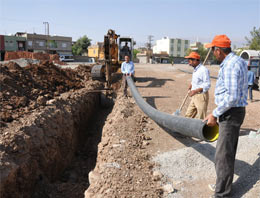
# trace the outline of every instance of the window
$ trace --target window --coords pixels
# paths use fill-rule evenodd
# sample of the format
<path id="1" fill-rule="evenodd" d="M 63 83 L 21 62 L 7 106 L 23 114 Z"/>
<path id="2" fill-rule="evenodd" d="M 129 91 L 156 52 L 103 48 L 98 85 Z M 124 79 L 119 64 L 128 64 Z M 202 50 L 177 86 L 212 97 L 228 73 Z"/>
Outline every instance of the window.
<path id="1" fill-rule="evenodd" d="M 44 45 L 44 41 L 38 41 L 40 40 L 36 41 L 36 43 L 39 45 L 37 46 L 43 47 Z"/>
<path id="2" fill-rule="evenodd" d="M 44 46 L 44 42 L 42 41 L 40 41 L 39 44 L 39 46 L 43 47 Z"/>
<path id="3" fill-rule="evenodd" d="M 67 43 L 62 43 L 62 47 L 65 48 L 67 47 Z"/>
<path id="4" fill-rule="evenodd" d="M 28 41 L 28 46 L 32 46 L 32 41 Z"/>
<path id="5" fill-rule="evenodd" d="M 52 40 L 49 40 L 48 42 L 48 46 L 51 48 L 57 48 L 57 44 L 56 41 Z"/>
<path id="6" fill-rule="evenodd" d="M 9 44 L 10 47 L 13 47 L 14 45 L 13 41 L 10 41 Z"/>

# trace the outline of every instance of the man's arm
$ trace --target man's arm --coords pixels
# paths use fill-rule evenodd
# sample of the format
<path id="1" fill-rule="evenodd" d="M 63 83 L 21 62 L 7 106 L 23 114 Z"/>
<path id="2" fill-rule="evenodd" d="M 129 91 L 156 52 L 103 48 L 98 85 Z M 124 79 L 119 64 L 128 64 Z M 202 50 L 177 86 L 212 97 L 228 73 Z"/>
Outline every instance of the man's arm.
<path id="1" fill-rule="evenodd" d="M 134 74 L 134 64 L 131 60 L 131 64 L 130 73 L 131 75 Z"/>
<path id="2" fill-rule="evenodd" d="M 126 73 L 124 65 L 124 61 L 121 65 L 121 71 L 124 75 Z"/>
<path id="3" fill-rule="evenodd" d="M 209 89 L 211 85 L 210 78 L 210 74 L 208 69 L 204 69 L 206 70 L 203 70 L 203 77 L 202 75 L 203 82 L 202 86 L 203 92 L 207 92 Z"/>

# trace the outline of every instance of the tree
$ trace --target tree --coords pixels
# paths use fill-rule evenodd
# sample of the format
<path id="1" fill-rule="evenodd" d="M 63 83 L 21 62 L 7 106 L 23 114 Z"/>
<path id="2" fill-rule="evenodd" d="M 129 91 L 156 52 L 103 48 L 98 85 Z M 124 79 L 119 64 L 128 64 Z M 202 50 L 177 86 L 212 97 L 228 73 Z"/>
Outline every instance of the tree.
<path id="1" fill-rule="evenodd" d="M 251 39 L 246 37 L 244 38 L 247 40 L 249 47 L 249 49 L 254 50 L 260 50 L 260 26 L 258 29 L 255 27 L 254 26 L 252 31 L 250 31 L 250 33 L 252 38 Z"/>
<path id="2" fill-rule="evenodd" d="M 86 53 L 88 52 L 88 48 L 91 44 L 91 39 L 89 39 L 85 34 L 82 38 L 81 36 L 72 47 L 72 51 L 73 55 L 83 55 L 81 54 Z"/>
<path id="3" fill-rule="evenodd" d="M 136 58 L 137 53 L 141 52 L 140 51 L 136 49 L 133 50 L 133 56 L 135 60 Z"/>

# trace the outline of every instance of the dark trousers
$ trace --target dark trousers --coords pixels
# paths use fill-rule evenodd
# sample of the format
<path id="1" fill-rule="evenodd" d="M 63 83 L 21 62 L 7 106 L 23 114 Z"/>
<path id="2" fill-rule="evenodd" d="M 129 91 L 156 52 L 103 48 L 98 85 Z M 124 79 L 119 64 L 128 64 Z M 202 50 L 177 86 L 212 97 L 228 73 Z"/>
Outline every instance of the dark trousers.
<path id="1" fill-rule="evenodd" d="M 234 172 L 234 168 L 235 158 L 237 147 L 239 135 L 240 127 L 242 125 L 245 115 L 245 107 L 233 107 L 227 111 L 219 117 L 219 137 L 217 142 L 215 158 L 215 166 L 217 177 L 216 183 L 215 196 L 219 198 L 229 197 L 230 195 L 233 178 Z"/>
<path id="2" fill-rule="evenodd" d="M 127 96 L 127 89 L 128 85 L 127 84 L 126 76 L 124 73 L 123 78 L 123 83 L 124 91 L 124 95 Z M 131 77 L 134 82 L 136 81 L 133 79 L 135 79 L 133 74 L 132 73 Z"/>
<path id="3" fill-rule="evenodd" d="M 250 101 L 251 100 L 253 99 L 252 89 L 253 91 L 253 85 L 248 85 L 248 89 Z"/>

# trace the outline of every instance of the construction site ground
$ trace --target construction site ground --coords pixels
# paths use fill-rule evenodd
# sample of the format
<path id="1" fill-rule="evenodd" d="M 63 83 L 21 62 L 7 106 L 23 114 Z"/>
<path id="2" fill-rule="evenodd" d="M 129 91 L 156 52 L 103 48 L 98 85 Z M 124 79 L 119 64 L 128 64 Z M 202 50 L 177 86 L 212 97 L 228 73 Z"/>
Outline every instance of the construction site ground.
<path id="1" fill-rule="evenodd" d="M 111 123 L 116 122 L 116 130 L 110 130 L 108 134 L 105 126 L 102 142 L 99 146 L 99 151 L 96 166 L 91 176 L 94 180 L 86 192 L 86 197 L 110 197 L 112 191 L 112 197 L 141 197 L 198 198 L 196 197 L 206 198 L 213 194 L 208 187 L 208 184 L 214 184 L 216 178 L 214 166 L 214 157 L 216 142 L 212 143 L 204 142 L 194 138 L 185 137 L 178 135 L 169 135 L 153 121 L 144 114 L 137 106 L 132 97 L 128 98 L 118 98 L 117 102 L 122 105 L 116 104 L 114 110 L 106 122 Z M 191 72 L 194 70 L 187 65 L 151 64 L 136 64 L 136 85 L 140 93 L 149 104 L 160 111 L 172 114 L 178 109 L 187 92 L 188 86 L 191 80 L 191 74 L 180 71 L 179 69 Z M 249 137 L 250 131 L 257 131 L 260 127 L 259 117 L 260 97 L 259 91 L 254 91 L 254 102 L 249 102 L 246 117 L 241 132 L 237 156 L 232 198 L 243 197 L 253 198 L 259 196 L 260 190 L 259 174 L 260 172 L 260 160 L 259 156 L 260 144 L 259 138 L 253 138 Z M 146 166 L 141 165 L 141 172 L 139 168 L 140 153 L 128 146 L 125 146 L 121 141 L 137 145 L 141 152 L 146 154 L 149 160 L 152 164 L 150 174 L 152 177 L 148 174 Z M 216 79 L 211 79 L 212 85 L 210 92 L 210 101 L 208 111 L 209 114 L 214 108 L 214 90 Z M 216 77 L 218 72 L 218 66 L 210 66 L 211 75 Z M 117 157 L 109 159 L 104 156 L 104 153 L 110 153 L 113 152 Z M 183 109 L 181 115 L 183 116 L 187 108 L 189 101 L 188 99 Z M 112 185 L 107 188 L 107 181 L 104 177 L 109 178 L 108 182 Z M 156 185 L 147 181 L 149 178 L 156 182 Z M 134 143 L 136 138 L 142 141 L 138 144 Z M 133 174 L 130 178 L 130 184 L 128 179 L 129 174 Z M 117 108 L 122 108 L 121 113 L 118 112 Z M 140 114 L 142 119 L 138 122 Z M 124 109 L 126 104 L 128 110 Z M 109 171 L 112 171 L 108 174 L 105 170 Z"/>
<path id="2" fill-rule="evenodd" d="M 176 193 L 170 193 L 167 197 L 208 197 L 212 194 L 207 185 L 214 183 L 216 178 L 214 167 L 214 157 L 216 142 L 212 143 L 201 142 L 194 138 L 184 138 L 177 135 L 174 137 L 168 134 L 155 123 L 148 118 L 149 124 L 148 131 L 144 134 L 151 136 L 150 144 L 146 146 L 148 153 L 152 156 L 154 161 L 160 166 L 159 170 L 164 176 L 164 182 L 172 185 Z M 176 65 L 154 65 L 148 64 L 146 65 L 136 64 L 136 74 L 137 80 L 136 85 L 143 98 L 151 105 L 162 112 L 173 113 L 179 108 L 184 98 L 191 80 L 192 74 L 179 71 L 182 70 L 192 72 L 193 68 L 187 65 L 182 64 Z M 258 134 L 258 138 L 251 138 L 249 135 L 250 131 L 257 131 L 260 127 L 260 92 L 254 89 L 253 94 L 253 102 L 248 101 L 248 105 L 246 108 L 246 116 L 240 132 L 240 140 L 238 148 L 234 181 L 234 192 L 233 197 L 259 197 L 260 193 L 260 184 L 259 180 L 260 176 L 260 140 Z M 208 114 L 215 108 L 214 99 L 214 94 L 216 79 L 211 78 L 211 87 L 209 91 L 210 98 L 208 108 Z M 217 77 L 219 66 L 206 66 L 210 71 L 211 76 Z M 180 115 L 184 116 L 185 112 L 191 99 L 188 99 Z"/>
<path id="3" fill-rule="evenodd" d="M 7 97 L 5 101 L 1 103 L 8 112 L 3 114 L 5 119 L 1 121 L 0 154 L 1 161 L 0 165 L 1 181 L 7 189 L 4 197 L 62 198 L 81 197 L 109 198 L 134 197 L 138 198 L 147 197 L 208 198 L 212 193 L 207 186 L 215 181 L 214 158 L 216 142 L 212 143 L 203 142 L 198 139 L 168 134 L 141 111 L 132 97 L 123 97 L 121 87 L 114 99 L 114 106 L 103 106 L 97 107 L 97 99 L 96 94 L 90 90 L 103 89 L 99 82 L 92 81 L 89 76 L 89 67 L 80 66 L 75 72 L 69 70 L 64 73 L 49 63 L 44 63 L 35 69 L 28 67 L 25 71 L 15 65 L 11 64 L 1 71 L 8 86 L 4 87 L 1 97 Z M 192 72 L 192 68 L 187 65 L 153 64 L 135 64 L 136 72 L 136 85 L 143 98 L 152 106 L 160 111 L 172 114 L 178 109 L 187 92 L 188 86 L 191 80 L 191 74 L 178 69 Z M 248 103 L 245 120 L 241 128 L 237 155 L 232 198 L 242 197 L 251 198 L 260 197 L 260 160 L 259 156 L 260 146 L 259 135 L 255 137 L 249 135 L 251 131 L 257 131 L 260 127 L 260 91 L 253 90 L 254 101 Z M 216 80 L 211 80 L 210 98 L 208 114 L 214 109 L 214 91 Z M 219 66 L 209 66 L 211 76 L 217 76 Z M 52 90 L 51 81 L 59 84 L 58 89 Z M 188 99 L 180 115 L 184 116 L 189 100 Z M 120 87 L 120 81 L 112 85 L 115 89 Z M 16 85 L 11 79 L 16 79 L 20 84 Z M 26 75 L 26 80 L 21 79 L 22 74 Z M 72 134 L 80 130 L 79 135 Z M 35 87 L 31 92 L 30 85 Z M 84 122 L 84 118 L 88 118 L 88 122 Z M 77 64 L 71 64 L 74 69 Z M 0 195 L 5 189 L 0 189 Z M 10 177 L 5 176 L 10 172 Z M 23 93 L 27 94 L 25 99 Z"/>

